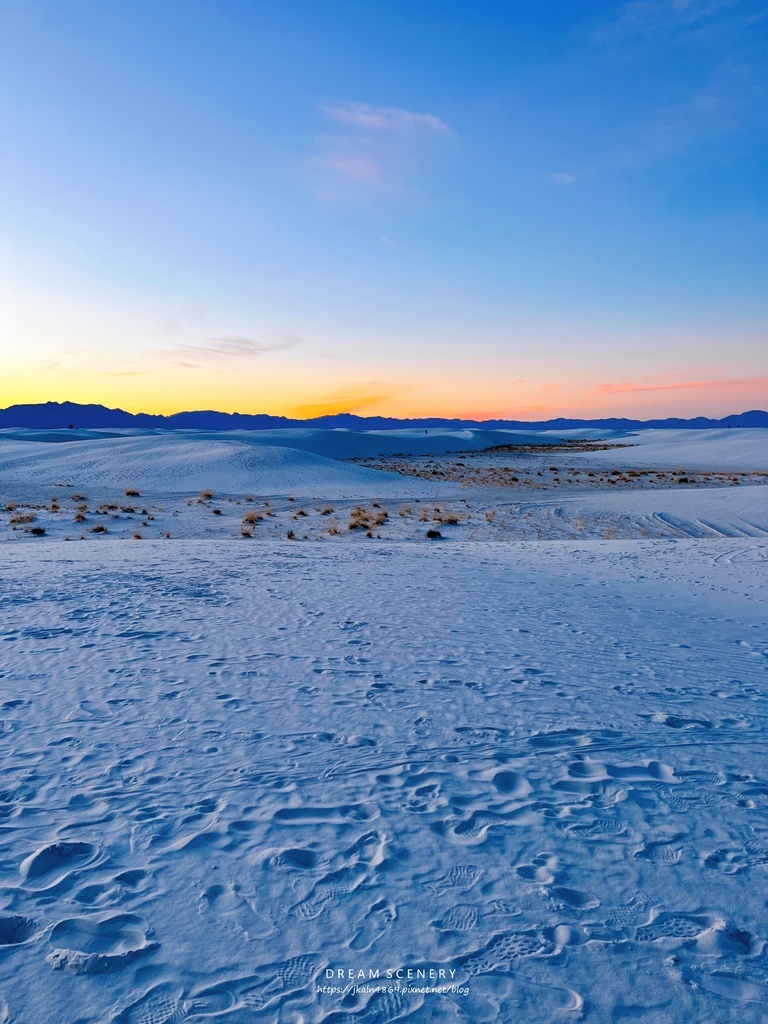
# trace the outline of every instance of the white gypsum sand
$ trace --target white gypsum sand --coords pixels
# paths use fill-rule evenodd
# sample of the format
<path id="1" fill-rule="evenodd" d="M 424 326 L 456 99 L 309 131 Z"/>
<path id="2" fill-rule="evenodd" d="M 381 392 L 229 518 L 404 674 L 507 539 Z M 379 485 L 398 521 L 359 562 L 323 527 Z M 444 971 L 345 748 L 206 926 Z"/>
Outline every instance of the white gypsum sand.
<path id="1" fill-rule="evenodd" d="M 0 443 L 0 490 L 4 504 L 0 582 L 0 699 L 3 742 L 0 1021 L 143 1024 L 272 1021 L 384 1024 L 389 1021 L 703 1020 L 761 1023 L 768 1000 L 764 879 L 768 868 L 766 663 L 768 494 L 757 475 L 716 480 L 717 471 L 759 473 L 768 463 L 728 435 L 699 463 L 703 432 L 690 431 L 667 463 L 657 451 L 654 465 L 686 472 L 688 484 L 627 477 L 619 484 L 566 482 L 566 466 L 644 467 L 627 456 L 641 449 L 475 457 L 477 463 L 543 472 L 540 489 L 391 474 L 280 444 L 266 456 L 255 440 L 135 437 L 46 444 L 15 440 Z M 460 991 L 334 993 L 327 971 L 444 970 Z M 107 522 L 109 531 L 64 544 L 75 504 L 86 503 L 86 523 Z M 395 456 L 390 437 L 380 453 L 368 438 L 355 442 L 357 454 Z M 239 531 L 249 509 L 266 511 L 247 542 Z M 348 529 L 351 517 L 371 521 L 386 508 L 389 516 L 379 527 Z M 129 539 L 144 507 L 147 525 L 143 544 Z M 12 514 L 36 518 L 11 526 Z"/>

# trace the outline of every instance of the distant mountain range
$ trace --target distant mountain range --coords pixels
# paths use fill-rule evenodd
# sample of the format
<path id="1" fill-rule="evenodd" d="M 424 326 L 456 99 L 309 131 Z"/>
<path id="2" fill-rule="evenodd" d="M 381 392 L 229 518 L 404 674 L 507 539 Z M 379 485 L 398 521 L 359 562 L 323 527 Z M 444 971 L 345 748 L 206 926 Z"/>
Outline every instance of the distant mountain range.
<path id="1" fill-rule="evenodd" d="M 346 413 L 301 420 L 279 416 L 202 411 L 182 412 L 167 416 L 141 413 L 135 414 L 118 409 L 110 409 L 102 405 L 48 402 L 39 404 L 17 405 L 0 410 L 0 428 L 21 427 L 36 429 L 61 429 L 138 428 L 149 429 L 256 430 L 301 427 L 333 429 L 343 428 L 356 431 L 398 429 L 404 428 L 566 430 L 585 428 L 613 429 L 668 428 L 768 427 L 768 411 L 754 410 L 718 419 L 698 417 L 692 419 L 672 418 L 643 421 L 625 418 L 583 419 L 557 418 L 543 421 L 491 420 L 483 421 L 433 417 L 402 419 L 375 416 L 364 417 Z"/>

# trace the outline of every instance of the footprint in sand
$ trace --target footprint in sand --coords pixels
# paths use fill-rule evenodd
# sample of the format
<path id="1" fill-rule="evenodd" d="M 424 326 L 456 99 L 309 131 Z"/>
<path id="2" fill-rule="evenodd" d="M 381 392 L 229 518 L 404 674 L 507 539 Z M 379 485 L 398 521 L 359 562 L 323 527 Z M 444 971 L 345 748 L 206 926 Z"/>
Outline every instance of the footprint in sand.
<path id="1" fill-rule="evenodd" d="M 37 927 L 34 921 L 19 915 L 12 916 L 0 916 L 0 946 L 20 945 L 28 941 L 37 934 Z"/>
<path id="2" fill-rule="evenodd" d="M 390 926 L 397 918 L 397 911 L 395 905 L 390 900 L 381 900 L 373 905 L 359 923 L 360 927 L 350 943 L 350 949 L 357 951 L 363 951 L 372 947 L 377 940 L 389 930 Z"/>
<path id="3" fill-rule="evenodd" d="M 692 939 L 714 929 L 718 922 L 710 917 L 701 915 L 690 915 L 670 913 L 662 913 L 650 924 L 638 928 L 635 934 L 636 941 L 643 942 L 666 938 Z"/>
<path id="4" fill-rule="evenodd" d="M 497 970 L 509 969 L 514 962 L 519 959 L 554 952 L 555 944 L 536 931 L 530 930 L 523 932 L 509 932 L 496 935 L 483 949 L 460 958 L 456 962 L 471 977 Z"/>
<path id="5" fill-rule="evenodd" d="M 424 888 L 438 896 L 454 891 L 467 891 L 473 887 L 483 874 L 483 870 L 473 865 L 456 865 L 437 878 L 423 882 Z"/>
<path id="6" fill-rule="evenodd" d="M 431 922 L 433 927 L 441 931 L 464 931 L 473 929 L 483 924 L 492 916 L 499 916 L 514 917 L 521 913 L 520 909 L 509 900 L 499 899 L 485 905 L 475 904 L 457 904 L 450 908 L 439 920 Z"/>
<path id="7" fill-rule="evenodd" d="M 620 907 L 614 909 L 609 916 L 609 924 L 617 928 L 631 927 L 648 921 L 652 910 L 657 905 L 645 894 L 641 892 L 633 896 L 631 900 Z"/>
<path id="8" fill-rule="evenodd" d="M 182 1002 L 183 990 L 173 983 L 165 982 L 153 987 L 134 1002 L 110 1019 L 110 1024 L 175 1024 L 186 1016 L 185 1008 Z"/>
<path id="9" fill-rule="evenodd" d="M 59 922 L 51 931 L 50 942 L 56 949 L 45 958 L 53 969 L 67 968 L 77 974 L 98 974 L 120 969 L 137 958 L 157 948 L 159 943 L 147 941 L 151 930 L 147 922 L 137 915 L 126 913 L 104 913 L 92 916 L 70 918 Z"/>
<path id="10" fill-rule="evenodd" d="M 316 918 L 330 901 L 350 893 L 359 887 L 366 878 L 367 873 L 362 867 L 356 868 L 343 868 L 317 883 L 309 896 L 291 908 L 291 913 L 303 920 L 308 920 Z"/>
<path id="11" fill-rule="evenodd" d="M 48 845 L 26 858 L 21 865 L 20 872 L 22 887 L 28 890 L 39 891 L 48 891 L 69 880 L 73 872 L 93 862 L 98 854 L 98 848 L 87 842 L 66 841 Z"/>
<path id="12" fill-rule="evenodd" d="M 198 904 L 198 913 L 203 918 L 233 929 L 237 933 L 243 935 L 246 940 L 266 937 L 275 930 L 271 920 L 257 910 L 254 900 L 242 894 L 236 885 L 231 883 L 210 885 L 200 896 Z"/>
<path id="13" fill-rule="evenodd" d="M 319 969 L 319 961 L 313 955 L 300 955 L 281 962 L 268 965 L 260 969 L 257 974 L 245 980 L 243 987 L 238 986 L 239 1001 L 246 1007 L 257 1010 L 261 1010 L 290 994 L 308 988 Z"/>

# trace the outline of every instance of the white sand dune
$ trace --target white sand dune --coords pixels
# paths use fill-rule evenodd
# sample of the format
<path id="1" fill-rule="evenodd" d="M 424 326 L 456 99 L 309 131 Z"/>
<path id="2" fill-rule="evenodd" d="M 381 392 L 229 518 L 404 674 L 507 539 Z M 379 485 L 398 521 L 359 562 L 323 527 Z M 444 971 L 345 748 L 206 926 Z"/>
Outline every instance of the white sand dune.
<path id="1" fill-rule="evenodd" d="M 764 881 L 767 862 L 765 543 L 721 540 L 674 544 L 654 542 L 338 546 L 204 542 L 7 546 L 0 568 L 3 845 L 0 980 L 6 1018 L 25 1024 L 243 1024 L 247 1021 L 384 1024 L 394 1020 L 551 1023 L 571 1019 L 764 1023 L 768 994 Z M 399 990 L 342 996 L 325 972 L 410 969 L 452 971 L 453 992 Z"/>
<path id="2" fill-rule="evenodd" d="M 731 429 L 704 430 L 679 429 L 675 430 L 647 430 L 631 432 L 617 439 L 619 443 L 635 446 L 614 452 L 573 453 L 574 459 L 599 464 L 611 463 L 620 466 L 639 466 L 699 469 L 745 469 L 768 470 L 768 428 Z"/>
<path id="3" fill-rule="evenodd" d="M 338 493 L 365 493 L 393 489 L 400 493 L 423 489 L 417 481 L 408 482 L 401 476 L 379 473 L 307 451 L 277 445 L 250 443 L 225 435 L 214 438 L 195 438 L 165 434 L 80 441 L 69 443 L 38 443 L 27 441 L 0 441 L 0 480 L 50 486 L 58 482 L 80 487 L 134 488 L 161 494 L 196 492 L 206 488 L 228 492 L 252 490 L 262 495 L 291 492 L 306 494 L 322 491 L 328 498 Z"/>
<path id="4" fill-rule="evenodd" d="M 585 458 L 580 474 L 559 472 L 549 454 L 486 454 L 443 462 L 467 472 L 464 480 L 405 477 L 339 461 L 350 454 L 406 450 L 401 438 L 309 433 L 297 437 L 137 433 L 72 442 L 0 440 L 0 737 L 0 1021 L 24 1024 L 390 1024 L 592 1021 L 765 1023 L 768 983 L 764 880 L 768 861 L 768 669 L 768 491 L 760 474 L 734 471 L 766 468 L 766 431 L 647 432 L 633 448 L 556 458 L 561 467 Z M 730 470 L 723 477 L 700 474 L 680 484 L 590 469 L 589 462 Z M 477 467 L 502 466 L 517 458 L 531 486 L 470 482 Z M 371 990 L 345 993 L 338 971 L 380 971 Z M 423 992 L 435 976 L 386 979 L 386 971 L 442 971 L 448 990 Z M 500 434 L 443 439 L 484 447 L 508 440 Z M 213 500 L 189 500 L 205 487 L 217 492 Z M 375 526 L 356 528 L 361 507 Z M 409 491 L 422 499 L 377 500 Z"/>

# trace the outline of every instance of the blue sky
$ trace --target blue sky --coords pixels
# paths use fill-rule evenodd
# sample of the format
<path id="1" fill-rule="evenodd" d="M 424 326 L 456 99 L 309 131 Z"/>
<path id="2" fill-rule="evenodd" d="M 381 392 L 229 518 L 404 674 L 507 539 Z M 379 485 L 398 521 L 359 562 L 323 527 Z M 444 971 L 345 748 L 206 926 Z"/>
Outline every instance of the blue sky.
<path id="1" fill-rule="evenodd" d="M 396 415 L 720 414 L 768 404 L 766 225 L 768 221 L 768 10 L 754 0 L 633 0 L 629 2 L 307 2 L 6 0 L 0 3 L 0 262 L 3 296 L 0 403 L 54 399 L 98 401 L 155 412 L 198 407 L 293 413 L 345 410 Z"/>

